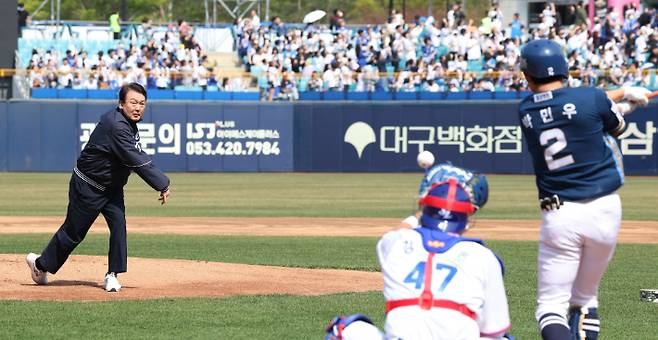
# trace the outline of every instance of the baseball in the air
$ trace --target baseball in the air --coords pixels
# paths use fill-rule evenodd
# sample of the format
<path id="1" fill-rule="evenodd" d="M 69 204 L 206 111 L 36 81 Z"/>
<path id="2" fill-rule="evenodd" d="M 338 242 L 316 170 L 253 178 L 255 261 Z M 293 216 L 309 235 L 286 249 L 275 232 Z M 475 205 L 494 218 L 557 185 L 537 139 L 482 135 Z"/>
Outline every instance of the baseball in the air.
<path id="1" fill-rule="evenodd" d="M 417 158 L 417 162 L 420 167 L 424 169 L 427 169 L 433 165 L 435 160 L 434 155 L 430 152 L 426 150 L 418 154 Z"/>

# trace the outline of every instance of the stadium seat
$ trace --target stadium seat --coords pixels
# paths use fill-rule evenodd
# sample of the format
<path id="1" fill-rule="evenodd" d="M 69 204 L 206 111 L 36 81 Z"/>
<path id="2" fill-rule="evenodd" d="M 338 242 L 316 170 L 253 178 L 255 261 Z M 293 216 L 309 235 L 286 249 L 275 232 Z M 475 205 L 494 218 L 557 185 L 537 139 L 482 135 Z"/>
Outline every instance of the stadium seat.
<path id="1" fill-rule="evenodd" d="M 416 100 L 418 99 L 417 92 L 396 92 L 395 95 L 395 100 Z"/>
<path id="2" fill-rule="evenodd" d="M 57 97 L 57 89 L 51 88 L 33 88 L 32 91 L 31 97 L 35 99 L 56 99 Z"/>
<path id="3" fill-rule="evenodd" d="M 72 89 L 65 88 L 61 89 L 58 89 L 58 98 L 67 99 L 87 99 L 87 90 L 85 89 Z"/>
<path id="4" fill-rule="evenodd" d="M 174 87 L 175 92 L 176 91 L 202 91 L 202 88 L 199 86 L 192 86 L 178 85 Z"/>
<path id="5" fill-rule="evenodd" d="M 232 100 L 237 101 L 259 101 L 260 99 L 260 93 L 258 92 L 232 92 Z"/>
<path id="6" fill-rule="evenodd" d="M 299 99 L 302 100 L 322 100 L 321 93 L 322 92 L 309 91 L 305 91 L 307 92 L 300 92 L 299 95 Z"/>
<path id="7" fill-rule="evenodd" d="M 497 91 L 495 92 L 494 93 L 494 97 L 495 99 L 504 100 L 510 100 L 517 99 L 517 92 L 515 91 Z"/>
<path id="8" fill-rule="evenodd" d="M 422 100 L 443 100 L 444 98 L 444 93 L 442 92 L 420 92 L 419 95 L 419 99 Z"/>
<path id="9" fill-rule="evenodd" d="M 367 92 L 348 92 L 346 96 L 347 101 L 348 100 L 352 100 L 359 101 L 369 100 L 369 93 Z"/>
<path id="10" fill-rule="evenodd" d="M 206 91 L 201 93 L 203 93 L 203 99 L 208 100 L 231 100 L 232 96 L 231 92 L 219 91 Z"/>
<path id="11" fill-rule="evenodd" d="M 262 72 L 262 68 L 258 66 L 252 66 L 250 69 L 250 71 L 251 75 L 255 77 L 259 77 L 260 76 Z"/>
<path id="12" fill-rule="evenodd" d="M 394 66 L 390 65 L 387 64 L 386 68 L 387 74 L 387 76 L 392 77 L 394 74 L 394 70 L 395 72 Z"/>
<path id="13" fill-rule="evenodd" d="M 437 48 L 437 57 L 441 57 L 439 56 L 445 55 L 449 53 L 449 50 L 447 46 L 443 45 L 439 45 Z"/>
<path id="14" fill-rule="evenodd" d="M 445 99 L 448 100 L 466 100 L 467 98 L 467 93 L 465 92 L 447 92 L 446 95 Z"/>
<path id="15" fill-rule="evenodd" d="M 308 83 L 310 79 L 309 77 L 302 76 L 299 81 L 298 84 L 298 91 L 300 92 L 304 92 L 306 91 L 308 87 Z"/>
<path id="16" fill-rule="evenodd" d="M 379 91 L 377 92 L 372 92 L 371 95 L 371 100 L 375 100 L 388 101 L 393 100 L 393 94 L 390 92 Z"/>
<path id="17" fill-rule="evenodd" d="M 118 91 L 110 89 L 90 89 L 88 90 L 87 91 L 87 97 L 90 99 L 118 99 Z"/>
<path id="18" fill-rule="evenodd" d="M 345 93 L 341 91 L 340 92 L 336 91 L 330 91 L 324 93 L 324 98 L 323 98 L 325 101 L 330 100 L 345 100 Z"/>
<path id="19" fill-rule="evenodd" d="M 148 99 L 161 100 L 167 100 L 174 99 L 174 91 L 172 90 L 150 90 L 148 93 Z"/>
<path id="20" fill-rule="evenodd" d="M 480 60 L 468 60 L 467 63 L 467 71 L 471 72 L 478 71 L 482 71 L 483 65 L 482 61 Z"/>
<path id="21" fill-rule="evenodd" d="M 268 80 L 266 76 L 260 76 L 257 81 L 258 83 L 258 87 L 261 89 L 266 89 L 269 87 Z"/>
<path id="22" fill-rule="evenodd" d="M 518 91 L 517 94 L 519 99 L 523 99 L 529 95 L 533 93 L 530 91 Z"/>
<path id="23" fill-rule="evenodd" d="M 470 92 L 469 98 L 472 100 L 489 100 L 493 99 L 493 92 L 487 91 L 472 91 L 474 92 Z"/>
<path id="24" fill-rule="evenodd" d="M 203 99 L 203 92 L 201 91 L 187 90 L 177 90 L 175 91 L 174 92 L 174 99 L 179 100 L 199 100 Z"/>
<path id="25" fill-rule="evenodd" d="M 655 71 L 650 73 L 649 83 L 649 87 L 651 88 L 655 88 L 657 86 L 656 79 L 656 73 Z"/>

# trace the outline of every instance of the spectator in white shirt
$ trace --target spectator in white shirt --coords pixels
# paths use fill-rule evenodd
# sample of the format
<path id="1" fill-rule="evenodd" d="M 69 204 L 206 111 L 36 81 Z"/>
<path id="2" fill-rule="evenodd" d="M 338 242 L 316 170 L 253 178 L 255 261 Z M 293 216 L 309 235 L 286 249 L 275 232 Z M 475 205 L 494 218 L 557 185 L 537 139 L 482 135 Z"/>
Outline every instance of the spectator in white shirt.
<path id="1" fill-rule="evenodd" d="M 256 11 L 257 10 L 252 10 L 250 14 L 251 16 L 251 23 L 252 27 L 257 31 L 260 26 L 260 19 Z"/>

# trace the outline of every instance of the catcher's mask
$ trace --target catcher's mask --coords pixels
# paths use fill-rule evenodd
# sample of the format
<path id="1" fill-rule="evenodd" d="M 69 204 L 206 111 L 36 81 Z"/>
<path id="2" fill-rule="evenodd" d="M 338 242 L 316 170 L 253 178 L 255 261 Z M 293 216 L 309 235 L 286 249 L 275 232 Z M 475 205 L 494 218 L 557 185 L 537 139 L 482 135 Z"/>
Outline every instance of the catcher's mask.
<path id="1" fill-rule="evenodd" d="M 477 210 L 471 201 L 471 196 L 455 178 L 450 178 L 446 181 L 433 184 L 427 194 L 420 199 L 419 204 L 422 205 L 422 215 L 420 220 L 420 224 L 425 227 L 438 229 L 444 232 L 460 233 L 468 228 L 468 222 L 469 216 Z"/>

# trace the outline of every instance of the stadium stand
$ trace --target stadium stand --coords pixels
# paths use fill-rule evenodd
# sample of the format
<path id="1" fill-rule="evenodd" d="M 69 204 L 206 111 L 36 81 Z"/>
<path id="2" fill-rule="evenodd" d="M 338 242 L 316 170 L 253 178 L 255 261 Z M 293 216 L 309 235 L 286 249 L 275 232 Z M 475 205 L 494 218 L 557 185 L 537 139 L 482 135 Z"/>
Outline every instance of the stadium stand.
<path id="1" fill-rule="evenodd" d="M 641 10 L 629 6 L 623 18 L 609 14 L 604 20 L 595 20 L 590 29 L 586 23 L 557 26 L 550 12 L 542 13 L 542 23 L 530 29 L 513 20 L 505 26 L 501 11 L 493 7 L 479 26 L 464 18 L 456 20 L 451 12 L 444 18 L 418 17 L 407 23 L 400 17 L 387 23 L 362 27 L 348 27 L 343 24 L 327 28 L 286 24 L 278 17 L 272 22 L 252 22 L 252 18 L 239 18 L 233 27 L 235 43 L 234 52 L 244 68 L 243 74 L 218 79 L 218 64 L 203 50 L 192 33 L 182 38 L 176 25 L 146 29 L 136 26 L 128 30 L 128 35 L 116 41 L 103 34 L 102 29 L 88 31 L 84 39 L 75 34 L 75 27 L 68 27 L 68 37 L 61 39 L 50 39 L 36 27 L 19 39 L 17 53 L 28 73 L 33 98 L 114 98 L 113 91 L 125 82 L 138 81 L 149 88 L 152 99 L 227 100 L 410 100 L 518 99 L 520 91 L 526 91 L 526 84 L 518 69 L 521 48 L 529 39 L 550 38 L 564 46 L 571 72 L 568 82 L 570 86 L 614 87 L 639 85 L 655 89 L 658 60 L 658 21 L 655 9 L 649 7 Z M 252 83 L 240 80 L 246 75 Z"/>

